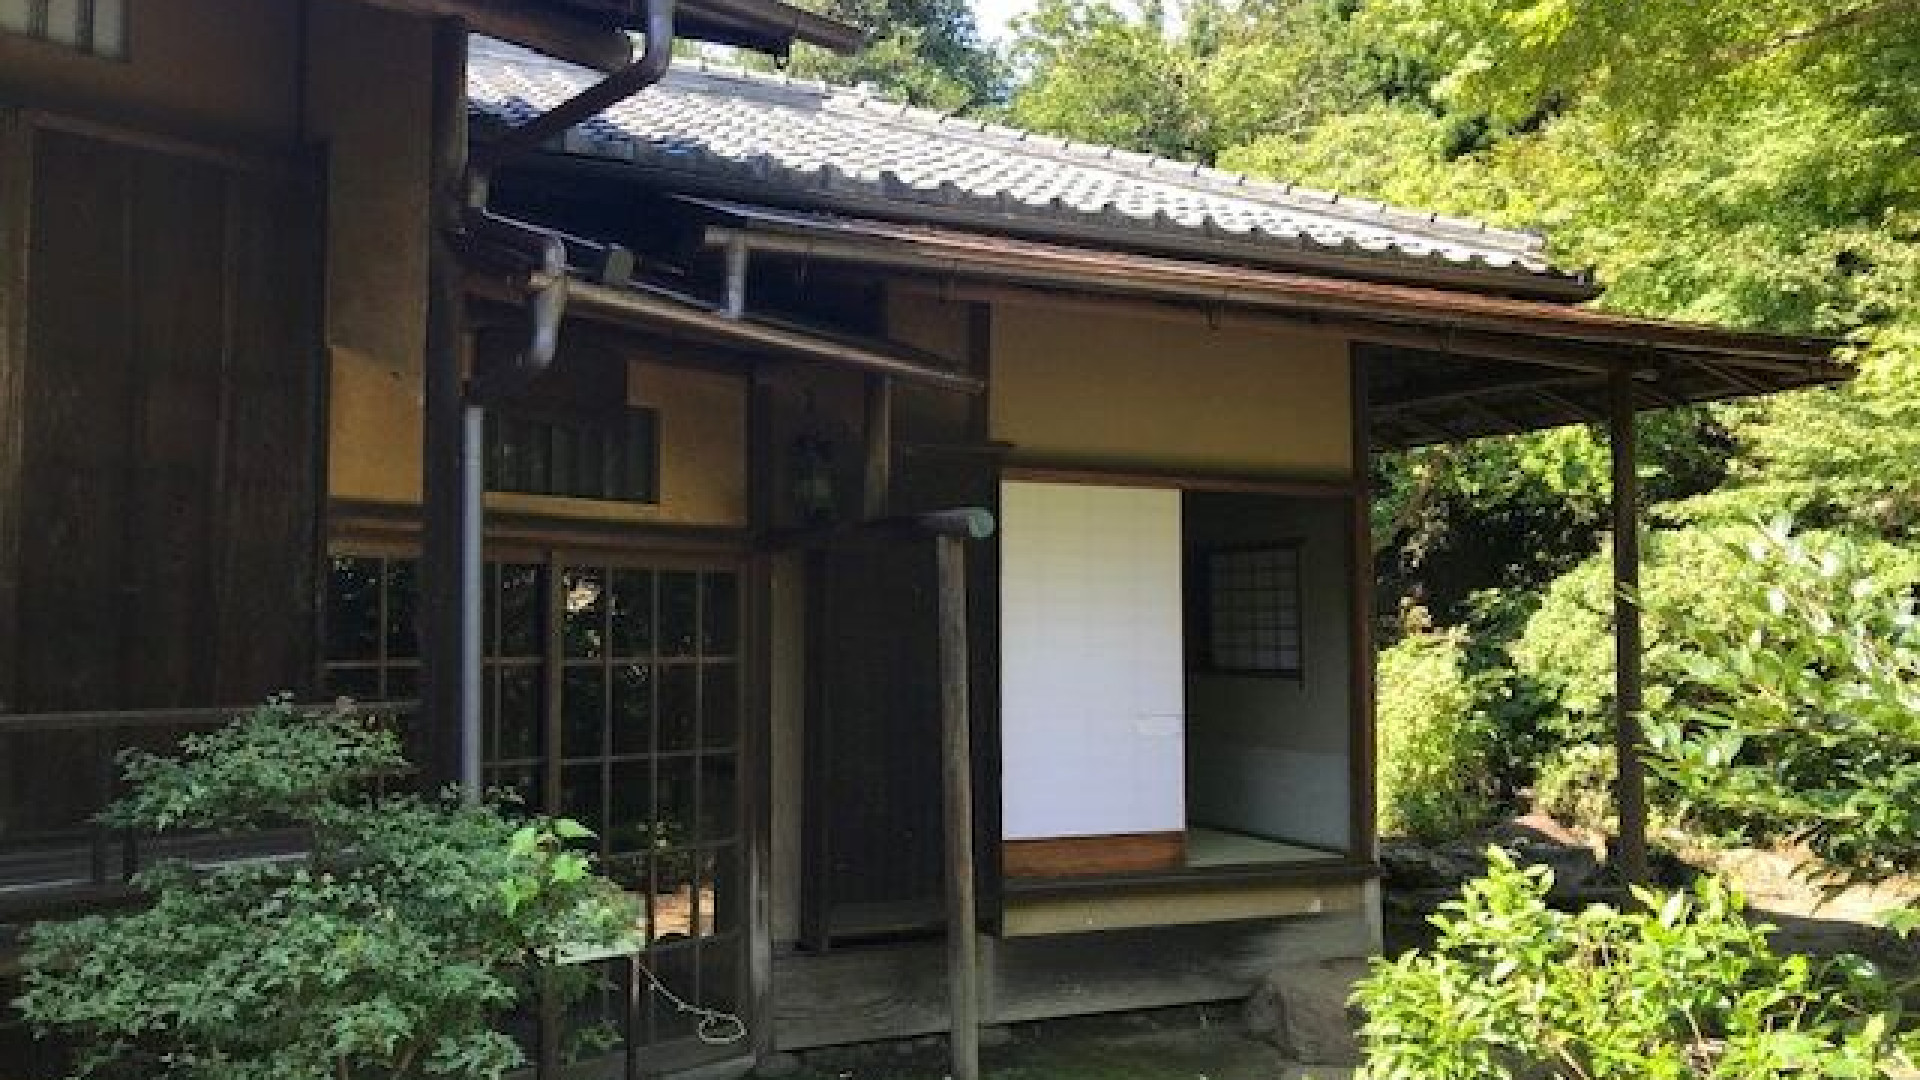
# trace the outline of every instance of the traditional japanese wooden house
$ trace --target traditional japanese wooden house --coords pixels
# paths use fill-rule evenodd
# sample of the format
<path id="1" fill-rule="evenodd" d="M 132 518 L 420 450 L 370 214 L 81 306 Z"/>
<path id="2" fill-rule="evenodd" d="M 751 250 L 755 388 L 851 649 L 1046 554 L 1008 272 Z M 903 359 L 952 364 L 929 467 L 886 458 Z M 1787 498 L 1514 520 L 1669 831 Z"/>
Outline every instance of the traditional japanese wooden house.
<path id="1" fill-rule="evenodd" d="M 526 5 L 473 7 L 471 55 L 448 28 L 338 0 L 286 7 L 197 0 L 222 33 L 127 0 L 120 60 L 0 35 L 0 87 L 8 96 L 0 285 L 0 656 L 0 899 L 18 917 L 112 889 L 138 838 L 72 840 L 108 748 L 278 689 L 398 705 L 437 776 L 506 787 L 595 828 L 609 869 L 649 903 L 647 968 L 683 998 L 741 1014 L 747 1038 L 716 1048 L 644 985 L 621 1014 L 645 1072 L 746 1066 L 796 1048 L 952 1030 L 963 1077 L 979 1026 L 1240 997 L 1279 967 L 1368 954 L 1380 945 L 1373 779 L 1368 453 L 1581 422 L 1610 424 L 1617 439 L 1621 580 L 1633 579 L 1633 412 L 1833 382 L 1832 343 L 1625 318 L 1588 308 L 1598 286 L 1552 267 L 1534 236 L 923 112 L 854 91 L 683 61 L 642 90 Z M 830 28 L 738 0 L 681 3 L 716 36 L 776 50 L 789 35 L 841 42 Z M 1623 609 L 1623 737 L 1631 741 L 1636 621 Z M 263 158 L 177 134 L 179 124 L 282 149 Z M 580 0 L 564 29 L 634 21 Z M 454 0 L 382 0 L 382 6 L 461 15 Z M 36 0 L 29 31 L 45 38 L 53 3 Z"/>

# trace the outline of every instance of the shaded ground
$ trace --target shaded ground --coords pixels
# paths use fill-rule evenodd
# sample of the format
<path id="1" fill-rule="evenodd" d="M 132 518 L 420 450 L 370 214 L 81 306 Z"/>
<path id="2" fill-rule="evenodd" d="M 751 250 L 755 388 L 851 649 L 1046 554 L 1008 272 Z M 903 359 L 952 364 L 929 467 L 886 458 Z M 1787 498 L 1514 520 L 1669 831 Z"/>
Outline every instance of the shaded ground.
<path id="1" fill-rule="evenodd" d="M 1306 1071 L 1285 1061 L 1272 1046 L 1249 1037 L 1240 1021 L 1238 1008 L 1206 1007 L 1087 1018 L 1016 1026 L 1008 1043 L 983 1049 L 982 1066 L 990 1080 L 1291 1080 L 1308 1075 L 1323 1080 L 1345 1080 L 1351 1072 L 1318 1066 Z M 940 1080 L 948 1074 L 945 1040 L 931 1037 L 913 1042 L 816 1051 L 804 1056 L 804 1069 L 795 1080 Z"/>

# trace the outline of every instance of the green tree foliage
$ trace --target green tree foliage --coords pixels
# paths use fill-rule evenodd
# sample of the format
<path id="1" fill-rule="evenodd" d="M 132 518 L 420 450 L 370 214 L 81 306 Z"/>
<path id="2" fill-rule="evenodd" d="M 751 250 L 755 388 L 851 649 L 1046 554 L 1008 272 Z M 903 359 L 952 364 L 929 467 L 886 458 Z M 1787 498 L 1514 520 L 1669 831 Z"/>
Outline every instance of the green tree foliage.
<path id="1" fill-rule="evenodd" d="M 29 934 L 21 1010 L 42 1034 L 57 1034 L 80 1045 L 79 1074 L 205 1080 L 337 1080 L 342 1077 L 496 1077 L 523 1063 L 520 1048 L 497 1027 L 539 971 L 567 949 L 618 944 L 630 933 L 637 914 L 615 885 L 593 873 L 586 858 L 566 845 L 586 832 L 568 820 L 517 822 L 494 809 L 367 793 L 405 768 L 394 736 L 350 710 L 308 715 L 276 700 L 225 730 L 189 739 L 176 761 L 133 754 L 125 770 L 134 793 L 111 812 L 114 822 L 143 830 L 301 828 L 310 835 L 310 853 L 296 859 L 234 863 L 210 870 L 163 862 L 139 875 L 135 885 L 151 902 L 137 911 L 36 925 Z"/>
<path id="2" fill-rule="evenodd" d="M 854 56 L 842 56 L 802 44 L 796 47 L 788 61 L 788 70 L 795 75 L 845 85 L 871 83 L 890 96 L 927 108 L 955 111 L 994 107 L 1006 94 L 1005 70 L 998 56 L 982 42 L 972 11 L 966 0 L 825 0 L 817 5 L 822 12 L 862 29 L 868 36 L 867 44 Z"/>
<path id="3" fill-rule="evenodd" d="M 1754 828 L 1803 841 L 1831 874 L 1848 881 L 1879 881 L 1920 866 L 1920 630 L 1916 630 L 1912 576 L 1892 587 L 1858 546 L 1829 537 L 1793 534 L 1785 520 L 1750 531 L 1730 555 L 1750 569 L 1716 597 L 1721 617 L 1707 624 L 1695 610 L 1654 608 L 1679 647 L 1675 654 L 1677 707 L 1656 714 L 1646 730 L 1662 774 L 1693 803 Z"/>
<path id="4" fill-rule="evenodd" d="M 1017 26 L 1009 57 L 1022 80 L 1009 109 L 1016 123 L 1067 137 L 1188 160 L 1210 162 L 1224 150 L 1263 138 L 1290 139 L 1388 88 L 1418 77 L 1404 57 L 1378 51 L 1351 32 L 1352 3 L 1341 0 L 1204 0 L 1181 7 L 1182 24 L 1176 33 L 1160 3 L 1123 7 L 1108 0 L 1044 0 Z"/>
<path id="5" fill-rule="evenodd" d="M 1027 80 L 1011 100 L 1010 117 L 1016 124 L 1068 137 L 1177 158 L 1205 159 L 1210 149 L 1202 117 L 1194 99 L 1194 86 L 1199 77 L 1192 53 L 1167 36 L 1162 8 L 1151 3 L 1137 17 L 1104 0 L 1041 0 L 1034 11 L 1017 22 L 1011 56 L 1015 69 L 1027 73 Z"/>
<path id="6" fill-rule="evenodd" d="M 1378 962 L 1354 998 L 1369 1016 L 1363 1031 L 1366 1080 L 1747 1080 L 1892 1077 L 1911 1067 L 1916 1047 L 1894 1035 L 1900 1018 L 1897 994 L 1869 965 L 1848 956 L 1824 964 L 1776 953 L 1768 943 L 1769 928 L 1747 921 L 1738 898 L 1709 878 L 1689 893 L 1639 893 L 1635 911 L 1597 905 L 1575 914 L 1549 907 L 1550 872 L 1540 867 L 1521 869 L 1506 853 L 1494 848 L 1487 873 L 1433 919 L 1440 933 L 1434 948 Z"/>
<path id="7" fill-rule="evenodd" d="M 1379 827 L 1384 834 L 1432 840 L 1455 836 L 1492 820 L 1497 805 L 1488 761 L 1493 750 L 1492 733 L 1480 700 L 1489 688 L 1468 671 L 1461 635 L 1453 633 L 1414 632 L 1382 652 L 1379 663 L 1378 738 L 1378 791 Z"/>

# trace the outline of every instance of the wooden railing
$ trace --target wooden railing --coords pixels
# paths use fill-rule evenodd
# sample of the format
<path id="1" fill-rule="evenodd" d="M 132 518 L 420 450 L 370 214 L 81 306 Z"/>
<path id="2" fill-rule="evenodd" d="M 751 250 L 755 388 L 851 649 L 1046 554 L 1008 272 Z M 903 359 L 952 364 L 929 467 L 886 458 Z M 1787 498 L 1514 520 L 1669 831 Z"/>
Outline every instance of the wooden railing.
<path id="1" fill-rule="evenodd" d="M 119 765 L 120 753 L 131 748 L 165 753 L 187 735 L 220 728 L 247 709 L 168 709 L 137 711 L 0 715 L 0 925 L 69 914 L 116 903 L 128 897 L 130 878 L 159 858 L 180 858 L 202 864 L 299 852 L 302 841 L 295 831 L 242 838 L 209 834 L 186 834 L 157 837 L 101 823 L 98 813 L 124 792 Z M 412 703 L 368 704 L 367 708 L 384 716 L 412 713 Z"/>

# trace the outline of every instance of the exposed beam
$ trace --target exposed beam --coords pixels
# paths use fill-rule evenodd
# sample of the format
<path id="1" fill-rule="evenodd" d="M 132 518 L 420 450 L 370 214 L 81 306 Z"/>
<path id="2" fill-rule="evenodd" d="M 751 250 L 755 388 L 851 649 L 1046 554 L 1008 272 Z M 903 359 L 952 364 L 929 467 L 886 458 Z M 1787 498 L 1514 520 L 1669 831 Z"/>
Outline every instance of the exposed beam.
<path id="1" fill-rule="evenodd" d="M 1604 415 L 1549 388 L 1535 386 L 1531 391 L 1542 400 L 1553 406 L 1564 409 L 1578 417 L 1584 423 L 1597 424 L 1607 422 Z"/>
<path id="2" fill-rule="evenodd" d="M 466 0 L 358 0 L 366 5 L 421 16 L 462 19 L 472 32 L 509 41 L 565 61 L 610 73 L 631 64 L 633 42 L 623 31 L 586 20 L 520 4 Z"/>
<path id="3" fill-rule="evenodd" d="M 1452 386 L 1444 390 L 1382 400 L 1372 407 L 1375 414 L 1391 415 L 1406 410 L 1479 398 L 1489 394 L 1539 392 L 1561 387 L 1597 385 L 1594 379 L 1581 376 L 1559 376 L 1550 378 L 1512 378 L 1501 380 L 1482 380 L 1472 384 Z"/>
<path id="4" fill-rule="evenodd" d="M 696 300 L 636 287 L 615 287 L 573 279 L 568 285 L 568 315 L 619 325 L 639 325 L 675 329 L 793 359 L 832 363 L 963 393 L 980 393 L 985 389 L 979 380 L 951 371 L 905 347 L 887 343 L 850 340 L 825 331 L 762 317 L 733 318 Z M 466 286 L 474 293 L 496 299 L 516 300 L 526 292 L 526 281 L 494 276 L 469 275 Z"/>
<path id="5" fill-rule="evenodd" d="M 1624 367 L 1611 378 L 1609 419 L 1612 480 L 1612 548 L 1615 597 L 1615 745 L 1618 762 L 1617 803 L 1619 830 L 1616 855 L 1621 876 L 1629 884 L 1645 885 L 1648 881 L 1647 818 L 1644 768 L 1642 759 L 1643 657 L 1638 505 L 1637 451 L 1635 433 L 1634 382 Z"/>

